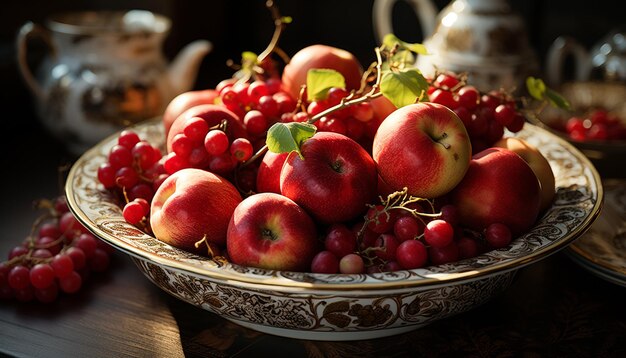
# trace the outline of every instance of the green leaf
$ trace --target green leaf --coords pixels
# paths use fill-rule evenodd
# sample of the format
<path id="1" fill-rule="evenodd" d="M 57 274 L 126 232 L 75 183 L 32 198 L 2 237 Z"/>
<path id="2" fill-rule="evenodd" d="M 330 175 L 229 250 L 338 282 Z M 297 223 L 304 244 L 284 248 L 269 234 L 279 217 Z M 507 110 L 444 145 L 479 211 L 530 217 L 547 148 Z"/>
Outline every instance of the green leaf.
<path id="1" fill-rule="evenodd" d="M 394 47 L 397 44 L 401 45 L 402 41 L 393 34 L 392 35 L 391 33 L 384 36 L 383 39 L 382 45 L 383 45 L 390 48 Z"/>
<path id="2" fill-rule="evenodd" d="M 278 122 L 271 126 L 268 130 L 266 141 L 267 146 L 269 150 L 275 153 L 288 153 L 294 151 L 296 151 L 301 158 L 303 158 L 300 149 L 301 146 L 304 141 L 312 137 L 315 133 L 317 128 L 313 124 L 297 122 L 284 123 Z"/>
<path id="3" fill-rule="evenodd" d="M 545 94 L 548 99 L 552 105 L 557 107 L 561 109 L 568 110 L 571 108 L 570 103 L 561 95 L 555 91 L 551 90 L 552 89 L 547 88 Z"/>
<path id="4" fill-rule="evenodd" d="M 391 61 L 397 68 L 414 67 L 416 59 L 415 55 L 411 51 L 407 50 L 399 50 L 391 57 Z"/>
<path id="5" fill-rule="evenodd" d="M 384 96 L 392 102 L 398 108 L 417 102 L 418 100 L 427 100 L 427 90 L 429 85 L 427 81 L 419 70 L 415 68 L 411 68 L 396 72 L 389 71 L 383 74 L 380 85 L 380 89 Z"/>
<path id="6" fill-rule="evenodd" d="M 526 83 L 527 89 L 530 95 L 534 98 L 538 100 L 543 100 L 544 98 L 545 93 L 546 89 L 545 83 L 540 79 L 531 76 L 526 79 Z"/>
<path id="7" fill-rule="evenodd" d="M 281 17 L 281 22 L 284 24 L 289 24 L 293 22 L 293 18 L 289 16 L 285 16 Z"/>
<path id="8" fill-rule="evenodd" d="M 408 43 L 401 40 L 393 34 L 387 34 L 383 39 L 383 45 L 384 45 L 390 48 L 394 47 L 397 44 L 403 48 L 417 54 L 421 54 L 425 55 L 428 54 L 428 50 L 423 44 L 417 43 Z"/>
<path id="9" fill-rule="evenodd" d="M 548 100 L 551 105 L 558 108 L 568 110 L 570 109 L 570 103 L 561 95 L 557 92 L 547 87 L 543 81 L 543 80 L 532 77 L 527 77 L 526 82 L 527 90 L 532 97 L 538 100 Z"/>
<path id="10" fill-rule="evenodd" d="M 345 80 L 343 76 L 340 72 L 330 69 L 310 69 L 307 73 L 307 98 L 310 100 L 322 100 L 326 98 L 329 89 L 333 87 L 345 88 Z"/>
<path id="11" fill-rule="evenodd" d="M 409 50 L 417 54 L 427 55 L 429 54 L 427 49 L 423 44 L 417 43 L 409 43 L 403 42 L 404 46 Z"/>

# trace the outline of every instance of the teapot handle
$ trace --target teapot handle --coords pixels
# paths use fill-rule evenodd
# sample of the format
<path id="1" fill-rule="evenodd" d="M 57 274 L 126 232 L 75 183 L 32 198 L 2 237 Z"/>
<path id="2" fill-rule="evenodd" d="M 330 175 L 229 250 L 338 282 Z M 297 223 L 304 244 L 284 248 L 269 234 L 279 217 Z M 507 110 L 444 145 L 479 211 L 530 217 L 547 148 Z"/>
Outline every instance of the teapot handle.
<path id="1" fill-rule="evenodd" d="M 575 68 L 575 81 L 584 81 L 589 79 L 592 67 L 590 56 L 583 46 L 578 43 L 575 39 L 568 37 L 558 37 L 553 43 L 548 50 L 546 67 L 547 71 L 547 78 L 552 86 L 558 86 L 562 84 L 563 67 L 563 63 L 566 57 L 570 55 L 573 56 Z"/>
<path id="2" fill-rule="evenodd" d="M 393 29 L 392 11 L 394 5 L 397 0 L 375 0 L 373 7 L 373 22 L 375 34 L 377 38 L 378 44 L 382 43 L 384 36 L 394 32 Z M 414 11 L 418 16 L 424 37 L 425 38 L 429 36 L 433 33 L 436 24 L 437 10 L 432 0 L 405 0 L 411 5 Z"/>
<path id="3" fill-rule="evenodd" d="M 29 21 L 22 26 L 19 31 L 17 37 L 17 59 L 19 71 L 27 85 L 37 98 L 43 99 L 44 95 L 44 91 L 33 75 L 28 65 L 27 54 L 28 40 L 33 36 L 40 36 L 52 50 L 53 54 L 55 50 L 52 44 L 49 32 L 41 26 Z"/>

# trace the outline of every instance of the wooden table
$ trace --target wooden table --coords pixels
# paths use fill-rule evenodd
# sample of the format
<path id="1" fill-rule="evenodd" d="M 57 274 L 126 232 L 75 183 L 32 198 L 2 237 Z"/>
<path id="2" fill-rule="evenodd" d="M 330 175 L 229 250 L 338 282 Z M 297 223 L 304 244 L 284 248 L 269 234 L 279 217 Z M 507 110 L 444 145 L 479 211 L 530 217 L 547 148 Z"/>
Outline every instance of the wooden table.
<path id="1" fill-rule="evenodd" d="M 626 357 L 626 288 L 606 282 L 589 273 L 570 260 L 563 251 L 519 271 L 515 281 L 509 289 L 483 306 L 403 335 L 367 341 L 341 342 L 319 342 L 275 337 L 240 327 L 213 314 L 178 300 L 162 291 L 143 276 L 126 255 L 117 251 L 112 257 L 111 267 L 106 273 L 92 276 L 84 288 L 76 295 L 64 295 L 56 302 L 48 305 L 0 301 L 0 355 L 24 357 L 151 357 L 300 356 L 370 357 L 439 356 L 533 356 Z M 5 257 L 9 250 L 28 234 L 30 225 L 37 214 L 30 207 L 33 200 L 58 195 L 57 166 L 70 162 L 73 158 L 63 151 L 62 147 L 40 130 L 35 129 L 28 134 L 40 150 L 35 159 L 25 151 L 2 161 L 3 177 L 4 200 L 0 204 L 0 255 Z"/>

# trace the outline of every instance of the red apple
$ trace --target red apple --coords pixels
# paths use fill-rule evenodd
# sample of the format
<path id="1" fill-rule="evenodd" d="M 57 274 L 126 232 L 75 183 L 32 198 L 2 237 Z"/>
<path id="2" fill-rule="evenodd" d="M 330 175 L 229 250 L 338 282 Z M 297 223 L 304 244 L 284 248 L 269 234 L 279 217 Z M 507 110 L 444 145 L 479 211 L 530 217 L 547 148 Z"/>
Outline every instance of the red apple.
<path id="1" fill-rule="evenodd" d="M 207 242 L 223 247 L 226 242 L 226 234 L 230 218 L 236 207 L 242 200 L 238 191 L 230 182 L 215 174 L 203 170 L 190 168 L 181 170 L 169 176 L 156 191 L 151 205 L 150 222 L 154 234 L 156 238 L 173 246 L 192 252 L 202 254 L 207 252 L 206 247 L 197 249 L 194 244 L 205 237 Z"/>
<path id="2" fill-rule="evenodd" d="M 532 227 L 536 220 L 539 212 L 541 199 L 541 190 L 539 181 L 531 168 L 520 156 L 508 149 L 493 147 L 475 154 L 464 178 L 450 194 L 451 203 L 456 206 L 460 223 L 464 226 L 479 231 L 486 229 L 490 224 L 499 223 L 506 225 L 511 231 L 514 236 L 518 236 Z"/>
<path id="3" fill-rule="evenodd" d="M 309 215 L 293 201 L 281 195 L 274 193 L 260 193 L 249 196 L 237 206 L 228 225 L 227 240 L 226 244 L 229 258 L 235 264 L 274 270 L 299 271 L 307 271 L 315 254 L 319 251 L 315 224 Z"/>
<path id="4" fill-rule="evenodd" d="M 398 109 L 390 100 L 383 96 L 380 96 L 375 98 L 369 102 L 374 112 L 375 119 L 377 119 L 382 122 L 385 118 Z"/>
<path id="5" fill-rule="evenodd" d="M 505 148 L 513 151 L 526 161 L 538 178 L 541 185 L 541 200 L 540 211 L 543 211 L 551 206 L 555 193 L 555 178 L 551 166 L 547 160 L 538 149 L 526 141 L 519 138 L 510 137 L 506 138 L 502 138 L 492 146 Z"/>
<path id="6" fill-rule="evenodd" d="M 213 89 L 204 89 L 206 90 L 191 91 L 185 92 L 180 94 L 170 101 L 163 114 L 163 121 L 166 137 L 175 119 L 186 110 L 192 107 L 203 104 L 214 104 L 217 97 L 219 97 L 219 92 Z"/>
<path id="7" fill-rule="evenodd" d="M 338 71 L 344 76 L 347 90 L 359 89 L 363 70 L 361 65 L 354 55 L 345 50 L 325 45 L 317 44 L 303 48 L 294 55 L 284 69 L 282 77 L 283 90 L 288 93 L 294 98 L 299 98 L 301 87 L 306 84 L 307 74 L 310 69 L 330 69 Z"/>
<path id="8" fill-rule="evenodd" d="M 280 176 L 283 165 L 289 153 L 275 153 L 267 150 L 259 166 L 256 179 L 256 188 L 257 192 L 271 192 L 280 194 Z"/>
<path id="9" fill-rule="evenodd" d="M 306 210 L 316 219 L 323 223 L 343 222 L 354 218 L 366 210 L 366 204 L 371 202 L 376 196 L 377 186 L 377 175 L 375 163 L 371 157 L 358 143 L 344 135 L 331 132 L 319 132 L 304 142 L 301 147 L 302 158 L 295 152 L 290 153 L 285 162 L 281 171 L 280 184 L 281 193 L 287 197 L 293 200 Z"/>
<path id="10" fill-rule="evenodd" d="M 375 98 L 369 102 L 374 112 L 374 118 L 364 124 L 365 128 L 365 136 L 368 140 L 361 143 L 363 145 L 367 147 L 371 150 L 371 145 L 377 131 L 380 125 L 390 114 L 394 112 L 398 108 L 384 96 L 380 96 Z"/>
<path id="11" fill-rule="evenodd" d="M 471 144 L 465 127 L 457 115 L 445 106 L 433 103 L 417 103 L 400 108 L 389 115 L 380 125 L 373 141 L 373 157 L 377 164 L 380 176 L 393 190 L 402 190 L 405 186 L 411 195 L 426 198 L 434 198 L 446 194 L 460 182 L 468 168 L 471 157 Z"/>
<path id="12" fill-rule="evenodd" d="M 183 133 L 187 119 L 195 117 L 199 117 L 205 120 L 210 127 L 216 126 L 223 120 L 227 120 L 227 134 L 230 134 L 231 140 L 235 138 L 247 138 L 248 136 L 246 131 L 238 116 L 223 106 L 212 104 L 203 104 L 192 107 L 185 111 L 175 119 L 167 135 L 166 149 L 168 153 L 171 152 L 171 144 L 175 135 Z"/>

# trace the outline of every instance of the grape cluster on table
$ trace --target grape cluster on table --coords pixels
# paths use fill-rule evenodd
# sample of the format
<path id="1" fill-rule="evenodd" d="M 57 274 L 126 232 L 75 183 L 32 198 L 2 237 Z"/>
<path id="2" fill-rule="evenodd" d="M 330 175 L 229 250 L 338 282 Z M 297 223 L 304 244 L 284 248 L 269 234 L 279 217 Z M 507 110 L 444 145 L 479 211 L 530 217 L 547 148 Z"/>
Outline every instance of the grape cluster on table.
<path id="1" fill-rule="evenodd" d="M 32 233 L 20 244 L 16 246 L 9 252 L 7 261 L 0 262 L 0 299 L 15 299 L 22 302 L 37 301 L 44 303 L 54 302 L 61 294 L 72 294 L 77 292 L 92 273 L 99 273 L 104 271 L 110 266 L 110 255 L 113 250 L 111 246 L 92 235 L 74 216 L 68 209 L 64 196 L 60 196 L 53 201 L 47 201 L 49 213 L 42 215 L 34 224 Z"/>

